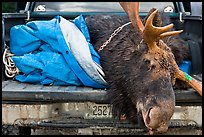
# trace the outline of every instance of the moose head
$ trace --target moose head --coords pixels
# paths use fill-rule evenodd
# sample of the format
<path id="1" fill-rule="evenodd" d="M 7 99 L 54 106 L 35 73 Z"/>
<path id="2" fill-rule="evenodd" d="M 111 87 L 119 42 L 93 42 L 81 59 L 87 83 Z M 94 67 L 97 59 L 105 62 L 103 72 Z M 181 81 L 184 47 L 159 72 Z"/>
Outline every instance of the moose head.
<path id="1" fill-rule="evenodd" d="M 112 105 L 112 110 L 113 116 L 118 116 L 122 118 L 126 117 L 131 124 L 138 124 L 138 123 L 142 117 L 142 125 L 146 126 L 150 134 L 156 132 L 166 132 L 168 128 L 169 122 L 174 112 L 175 104 L 175 96 L 173 88 L 176 78 L 185 81 L 195 89 L 200 94 L 202 94 L 202 84 L 180 70 L 175 60 L 175 55 L 172 53 L 171 48 L 165 40 L 170 37 L 172 38 L 183 31 L 168 31 L 174 26 L 172 24 L 162 27 L 162 23 L 158 23 L 160 22 L 159 12 L 155 9 L 150 11 L 148 15 L 142 23 L 142 21 L 139 16 L 139 2 L 120 2 L 120 4 L 127 14 L 129 16 L 105 15 L 99 15 L 87 16 L 86 21 L 90 32 L 90 36 L 95 49 L 98 50 L 101 57 L 101 65 L 103 68 L 105 75 L 105 79 L 111 87 L 107 95 Z M 114 35 L 113 35 L 119 27 L 123 26 L 120 32 Z M 176 44 L 181 42 L 172 42 L 176 48 L 181 46 Z M 131 20 L 131 23 L 127 22 Z"/>
<path id="2" fill-rule="evenodd" d="M 147 47 L 147 51 L 140 56 L 143 62 L 139 62 L 132 73 L 138 69 L 145 69 L 140 71 L 147 69 L 146 73 L 142 73 L 143 75 L 140 81 L 140 85 L 134 86 L 137 93 L 128 93 L 133 96 L 130 97 L 138 112 L 141 112 L 145 125 L 149 130 L 150 134 L 153 134 L 153 131 L 166 132 L 168 128 L 168 124 L 174 112 L 175 104 L 175 99 L 174 92 L 172 87 L 175 83 L 176 78 L 186 82 L 193 88 L 202 96 L 202 83 L 199 82 L 180 70 L 175 60 L 175 58 L 171 50 L 165 43 L 162 39 L 171 36 L 180 34 L 183 30 L 177 31 L 169 31 L 173 26 L 173 24 L 168 25 L 163 27 L 158 27 L 153 25 L 153 20 L 155 16 L 158 12 L 156 9 L 150 14 L 146 21 L 144 26 L 138 14 L 139 10 L 139 2 L 120 2 L 120 4 L 124 10 L 127 14 L 134 28 L 138 30 L 144 42 Z M 137 81 L 140 76 L 138 73 Z M 136 84 L 133 81 L 132 84 Z M 137 69 L 136 67 L 141 67 Z"/>

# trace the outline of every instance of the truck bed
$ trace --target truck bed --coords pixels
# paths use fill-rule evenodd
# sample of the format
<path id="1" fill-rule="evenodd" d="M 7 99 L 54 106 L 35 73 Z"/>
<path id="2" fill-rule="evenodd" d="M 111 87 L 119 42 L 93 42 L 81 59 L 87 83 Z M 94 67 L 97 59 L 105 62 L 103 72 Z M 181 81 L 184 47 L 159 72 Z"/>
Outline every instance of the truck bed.
<path id="1" fill-rule="evenodd" d="M 25 83 L 21 83 L 17 81 L 12 80 L 8 80 L 6 81 L 2 81 L 2 99 L 3 103 L 15 102 L 22 103 L 31 103 L 47 102 L 51 103 L 56 102 L 83 102 L 88 101 L 98 103 L 109 103 L 106 93 L 108 92 L 108 89 L 96 89 L 88 87 L 65 86 L 49 86 L 37 85 Z M 191 89 L 185 90 L 175 90 L 176 101 L 177 105 L 183 105 L 181 104 L 190 105 L 201 105 L 202 103 L 202 98 L 195 90 L 190 88 Z"/>

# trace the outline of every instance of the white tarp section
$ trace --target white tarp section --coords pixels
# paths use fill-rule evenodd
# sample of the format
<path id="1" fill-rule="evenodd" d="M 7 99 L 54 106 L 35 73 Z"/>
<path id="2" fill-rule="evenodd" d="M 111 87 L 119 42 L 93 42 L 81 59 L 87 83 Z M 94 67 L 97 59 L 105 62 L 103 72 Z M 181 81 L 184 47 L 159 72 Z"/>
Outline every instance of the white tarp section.
<path id="1" fill-rule="evenodd" d="M 103 77 L 104 77 L 104 74 L 102 70 L 102 67 L 93 61 L 91 55 L 89 48 L 88 43 L 85 38 L 81 31 L 77 28 L 75 24 L 61 17 L 60 18 L 60 26 L 66 42 L 73 54 L 77 61 L 87 74 L 95 81 L 101 84 L 106 85 L 108 85 L 107 84 Z"/>

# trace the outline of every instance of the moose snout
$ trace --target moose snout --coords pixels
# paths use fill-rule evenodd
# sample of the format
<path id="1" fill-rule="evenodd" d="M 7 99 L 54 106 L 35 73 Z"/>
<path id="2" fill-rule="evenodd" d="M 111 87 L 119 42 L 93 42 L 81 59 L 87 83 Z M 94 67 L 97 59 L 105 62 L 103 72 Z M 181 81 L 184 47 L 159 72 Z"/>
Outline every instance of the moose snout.
<path id="1" fill-rule="evenodd" d="M 160 127 L 156 129 L 158 130 L 157 131 L 158 133 L 162 133 L 167 132 L 168 128 L 168 124 L 166 123 L 161 123 Z"/>
<path id="2" fill-rule="evenodd" d="M 157 106 L 154 107 L 151 107 L 147 110 L 149 111 L 144 112 L 144 110 L 142 113 L 144 122 L 147 128 L 149 129 L 151 135 L 152 133 L 153 135 L 153 131 L 157 132 L 158 133 L 163 133 L 167 132 L 168 128 L 168 124 L 173 114 L 173 110 L 172 113 L 168 113 L 170 112 Z"/>

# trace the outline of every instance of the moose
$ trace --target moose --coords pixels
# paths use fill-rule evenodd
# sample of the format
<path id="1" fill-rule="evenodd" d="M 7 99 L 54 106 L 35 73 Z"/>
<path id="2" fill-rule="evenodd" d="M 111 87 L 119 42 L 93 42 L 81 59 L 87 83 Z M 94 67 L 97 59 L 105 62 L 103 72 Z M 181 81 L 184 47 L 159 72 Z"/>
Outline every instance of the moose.
<path id="1" fill-rule="evenodd" d="M 128 16 L 106 15 L 98 15 L 86 17 L 87 25 L 90 31 L 90 37 L 95 49 L 98 50 L 101 57 L 101 64 L 105 73 L 105 78 L 110 86 L 110 90 L 108 96 L 110 99 L 113 106 L 112 110 L 114 115 L 120 116 L 124 116 L 133 124 L 137 123 L 137 117 L 142 117 L 144 123 L 150 134 L 167 132 L 168 128 L 169 122 L 174 112 L 175 104 L 175 96 L 173 88 L 177 79 L 183 81 L 196 90 L 202 96 L 202 83 L 191 77 L 179 69 L 177 60 L 181 61 L 182 57 L 177 54 L 183 54 L 179 52 L 172 53 L 174 47 L 178 47 L 180 43 L 178 38 L 176 43 L 172 42 L 176 36 L 182 32 L 182 30 L 176 31 L 168 31 L 173 28 L 173 24 L 162 27 L 162 21 L 158 10 L 153 8 L 142 22 L 139 16 L 139 2 L 120 2 L 120 4 Z M 122 27 L 119 33 L 115 34 L 115 36 L 111 35 L 116 28 L 121 26 L 128 22 L 129 21 L 131 22 Z M 103 43 L 111 36 L 111 39 L 104 45 Z M 169 46 L 169 43 L 173 44 L 173 46 Z M 169 41 L 165 40 L 168 38 Z"/>

